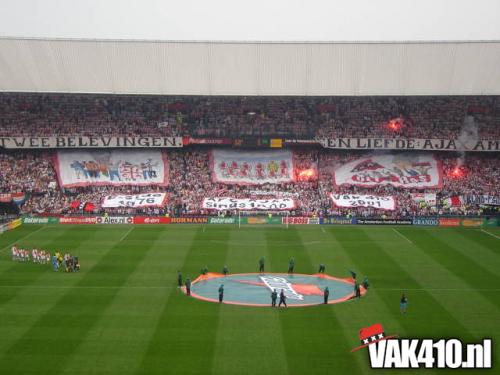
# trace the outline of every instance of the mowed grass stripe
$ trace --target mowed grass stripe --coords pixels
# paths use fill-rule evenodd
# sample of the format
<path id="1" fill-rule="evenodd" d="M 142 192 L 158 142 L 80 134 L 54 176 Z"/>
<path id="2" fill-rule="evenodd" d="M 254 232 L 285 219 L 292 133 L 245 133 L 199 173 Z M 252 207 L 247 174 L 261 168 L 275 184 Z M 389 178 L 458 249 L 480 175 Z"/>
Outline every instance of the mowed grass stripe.
<path id="1" fill-rule="evenodd" d="M 0 235 L 0 258 L 6 255 L 10 256 L 10 248 L 16 243 L 28 238 L 37 233 L 44 230 L 48 226 L 40 225 L 23 225 L 13 230 L 5 232 Z"/>
<path id="2" fill-rule="evenodd" d="M 474 262 L 450 245 L 448 241 L 435 234 L 439 229 L 426 229 L 417 231 L 405 229 L 404 234 L 408 236 L 422 251 L 439 263 L 442 267 L 461 279 L 486 298 L 490 297 L 490 293 L 483 291 L 489 287 L 496 288 L 500 283 L 500 277 Z M 500 299 L 490 299 L 491 302 L 500 309 Z M 450 238 L 455 235 L 452 231 L 449 234 Z M 474 249 L 469 250 L 474 252 Z"/>
<path id="3" fill-rule="evenodd" d="M 424 291 L 429 293 L 451 314 L 477 339 L 483 337 L 490 327 L 489 320 L 491 316 L 498 314 L 498 309 L 485 298 L 467 285 L 465 281 L 451 273 L 430 257 L 418 246 L 414 244 L 405 244 L 394 236 L 395 242 L 383 248 L 388 255 L 409 272 L 412 277 L 421 285 Z M 371 229 L 370 235 L 374 237 L 381 235 L 392 235 L 389 229 L 380 229 L 376 234 Z M 417 290 L 409 290 L 405 288 L 410 295 L 421 292 Z M 458 288 L 460 292 L 456 292 L 453 288 Z"/>
<path id="4" fill-rule="evenodd" d="M 283 340 L 288 363 L 288 370 L 290 374 L 321 374 L 330 373 L 334 368 L 337 373 L 348 374 L 361 374 L 362 370 L 355 359 L 345 359 L 351 356 L 350 347 L 341 323 L 329 306 L 320 305 L 315 307 L 293 308 L 278 311 L 282 328 Z M 280 266 L 272 271 L 287 272 L 290 257 L 295 257 L 295 272 L 309 274 L 317 272 L 316 265 L 312 264 L 307 252 L 295 227 L 291 226 L 287 229 L 274 229 L 266 230 L 266 237 L 270 245 L 275 241 L 279 241 L 286 238 L 290 245 L 284 249 L 271 250 L 271 259 L 274 265 Z"/>
<path id="5" fill-rule="evenodd" d="M 488 248 L 495 253 L 500 254 L 500 230 L 492 228 L 484 228 L 486 229 L 468 230 L 464 229 L 459 232 L 468 236 L 466 237 Z"/>
<path id="6" fill-rule="evenodd" d="M 1 288 L 2 285 L 10 285 L 29 286 L 35 283 L 44 274 L 52 271 L 51 265 L 34 264 L 32 261 L 24 263 L 11 260 L 11 249 L 8 249 L 9 258 L 5 262 L 5 267 L 0 273 L 0 308 L 22 291 L 20 290 Z M 43 249 L 52 250 L 63 238 L 67 236 L 69 229 L 63 229 L 54 236 L 45 234 L 42 236 L 40 232 L 31 237 L 30 243 L 37 243 L 36 248 Z M 19 239 L 18 247 L 28 249 L 32 248 L 27 241 Z"/>
<path id="7" fill-rule="evenodd" d="M 1 308 L 0 319 L 2 323 L 0 327 L 0 334 L 3 339 L 0 343 L 0 353 L 2 353 L 17 340 L 21 338 L 32 326 L 40 316 L 50 309 L 63 294 L 65 290 L 56 290 L 49 288 L 39 290 L 32 288 L 39 284 L 47 285 L 54 284 L 71 288 L 70 284 L 75 283 L 77 278 L 86 272 L 86 267 L 78 274 L 70 274 L 46 272 L 46 269 L 52 270 L 50 265 L 20 264 L 21 267 L 31 267 L 41 273 L 39 278 L 34 283 L 16 288 L 18 292 L 13 300 Z M 81 255 L 80 253 L 90 241 L 97 238 L 97 234 L 102 232 L 97 228 L 86 227 L 81 229 L 78 234 L 85 233 L 85 240 L 80 242 L 79 236 L 71 236 L 75 227 L 67 226 L 51 226 L 45 228 L 43 232 L 38 232 L 36 238 L 31 239 L 32 243 L 22 243 L 26 246 L 35 246 L 54 239 L 54 237 L 59 237 L 58 241 L 53 243 L 60 249 L 62 244 L 68 245 L 73 253 Z M 12 284 L 17 283 L 15 278 L 9 278 L 6 283 Z M 66 233 L 64 237 L 60 237 L 61 232 Z"/>
<path id="8" fill-rule="evenodd" d="M 18 284 L 18 288 L 0 286 L 0 293 L 5 293 L 5 290 L 16 290 L 17 292 L 10 300 L 5 302 L 0 308 L 0 337 L 4 338 L 0 342 L 0 353 L 2 353 L 29 330 L 39 317 L 49 310 L 64 294 L 65 290 L 49 288 L 39 289 L 34 288 L 39 284 L 48 285 L 52 284 L 71 288 L 86 271 L 86 267 L 78 273 L 66 274 L 62 272 L 54 273 L 49 265 L 17 264 L 19 270 L 25 267 L 31 268 L 35 272 L 39 273 L 39 277 L 30 284 L 25 284 L 27 279 L 23 278 L 24 284 L 17 281 L 15 272 L 4 280 L 4 276 L 0 275 L 2 283 Z M 58 243 L 54 242 L 55 246 L 63 244 L 80 256 L 85 251 L 85 261 L 81 260 L 86 266 L 91 265 L 93 261 L 87 260 L 88 245 L 99 239 L 99 234 L 104 234 L 103 230 L 88 228 L 79 231 L 79 236 L 73 236 L 71 227 L 61 227 L 57 229 L 47 228 L 44 241 L 49 241 L 52 236 L 47 234 L 52 233 L 56 237 L 65 231 L 66 236 L 60 238 Z M 33 244 L 42 243 L 42 239 L 33 238 Z"/>
<path id="9" fill-rule="evenodd" d="M 392 258 L 378 243 L 378 238 L 382 236 L 386 240 L 393 238 L 397 235 L 388 228 L 358 227 L 360 228 L 338 228 L 332 232 L 345 249 L 355 259 L 358 266 L 358 270 L 369 277 L 374 290 L 377 286 L 386 287 L 402 287 L 402 291 L 386 291 L 378 294 L 389 309 L 399 309 L 399 300 L 404 287 L 415 288 L 421 288 L 421 286 L 406 269 Z M 439 303 L 441 302 L 425 291 L 414 295 L 407 293 L 409 301 L 409 309 L 407 315 L 400 314 L 399 323 L 409 337 L 432 337 L 442 335 L 447 336 L 460 333 L 465 338 L 470 338 L 471 334 L 467 330 L 460 322 Z M 400 238 L 399 246 L 408 250 L 411 244 Z M 364 243 L 371 240 L 371 246 Z M 373 238 L 373 234 L 377 234 L 377 239 Z M 443 325 L 444 320 L 447 324 Z"/>
<path id="10" fill-rule="evenodd" d="M 85 339 L 87 334 L 95 324 L 102 313 L 111 302 L 117 293 L 119 289 L 102 289 L 98 294 L 91 290 L 80 289 L 76 290 L 68 290 L 48 311 L 41 315 L 28 331 L 8 349 L 0 362 L 3 368 L 8 369 L 8 373 L 24 373 L 33 371 L 46 365 L 47 357 L 51 358 L 51 373 L 54 374 L 60 371 Z M 98 285 L 102 283 L 109 285 L 122 285 L 127 278 L 149 249 L 146 244 L 141 250 L 132 245 L 127 245 L 126 239 L 108 250 L 98 263 L 93 266 L 75 285 Z M 135 232 L 130 232 L 129 238 L 139 237 L 144 245 L 152 239 L 141 236 L 141 230 L 137 227 Z M 129 228 L 122 228 L 123 233 Z"/>
<path id="11" fill-rule="evenodd" d="M 184 258 L 195 232 L 178 230 L 164 226 L 140 227 L 147 236 L 155 238 L 145 256 L 130 275 L 109 306 L 105 309 L 96 323 L 87 335 L 86 339 L 66 364 L 62 372 L 67 373 L 76 373 L 82 368 L 87 368 L 89 372 L 98 373 L 109 373 L 132 374 L 136 372 L 141 363 L 149 342 L 154 334 L 159 317 L 170 293 L 176 292 L 174 283 L 176 278 L 176 271 L 182 264 Z M 159 288 L 145 289 L 138 289 L 133 287 L 148 287 L 164 285 L 163 289 Z"/>
<path id="12" fill-rule="evenodd" d="M 497 240 L 500 240 L 500 229 L 496 228 L 497 229 L 491 228 L 487 228 L 485 229 L 481 229 L 480 232 L 484 234 Z"/>
<path id="13" fill-rule="evenodd" d="M 460 337 L 464 341 L 480 340 L 485 337 L 497 337 L 500 333 L 500 326 L 492 324 L 492 317 L 498 316 L 499 312 L 497 307 L 489 300 L 499 297 L 498 291 L 490 291 L 491 298 L 487 298 L 468 286 L 466 282 L 443 267 L 423 251 L 420 247 L 413 244 L 409 248 L 402 247 L 396 242 L 386 250 L 394 259 L 405 267 L 420 284 L 430 288 L 425 291 L 430 293 L 458 322 L 467 329 L 468 335 L 458 330 L 444 332 L 439 336 L 437 332 L 433 337 Z M 458 294 L 454 291 L 449 291 L 445 288 L 441 290 L 433 288 L 440 285 L 445 286 L 454 286 L 463 290 Z M 434 312 L 430 305 L 423 313 L 430 317 Z M 405 231 L 412 231 L 421 232 L 421 228 L 406 228 Z M 494 347 L 495 355 L 500 355 L 500 348 Z M 441 326 L 448 327 L 448 322 L 444 320 Z M 443 229 L 451 235 L 454 230 Z M 407 291 L 413 295 L 421 292 Z M 431 229 L 437 231 L 444 230 L 439 228 Z"/>
<path id="14" fill-rule="evenodd" d="M 433 235 L 437 236 L 441 239 L 446 242 L 456 250 L 466 257 L 471 261 L 493 273 L 500 277 L 500 252 L 496 251 L 500 246 L 500 241 L 490 236 L 484 236 L 482 232 L 476 229 L 458 228 L 450 229 L 454 232 L 451 235 L 449 230 L 436 230 L 432 231 Z"/>
<path id="15" fill-rule="evenodd" d="M 53 272 L 51 265 L 25 264 L 19 264 L 9 260 L 9 264 L 14 263 L 14 270 L 20 270 L 19 274 L 13 271 L 12 276 L 4 281 L 10 285 L 0 285 L 0 292 L 6 290 L 17 290 L 15 297 L 0 307 L 0 319 L 6 319 L 5 324 L 0 324 L 0 328 L 15 328 L 16 332 L 31 326 L 32 322 L 41 314 L 46 311 L 63 295 L 64 289 L 71 289 L 103 255 L 101 250 L 91 251 L 102 236 L 110 237 L 110 232 L 94 227 L 74 232 L 74 227 L 64 227 L 57 230 L 47 230 L 43 239 L 33 239 L 37 244 L 53 242 L 58 249 L 61 242 L 69 245 L 67 238 L 71 240 L 70 248 L 72 253 L 80 256 L 81 262 L 84 266 L 80 272 L 68 274 L 61 272 Z M 23 284 L 16 279 L 24 274 L 20 271 L 24 268 L 28 268 L 39 274 L 37 282 L 26 283 L 26 279 L 22 278 Z M 55 241 L 54 237 L 59 237 L 64 232 L 64 236 Z M 15 336 L 3 336 L 15 340 Z M 15 327 L 10 326 L 12 322 L 16 322 Z"/>
<path id="16" fill-rule="evenodd" d="M 336 317 L 342 326 L 347 341 L 351 348 L 357 347 L 359 343 L 358 333 L 361 328 L 381 321 L 387 332 L 396 332 L 403 337 L 406 333 L 400 323 L 401 315 L 397 303 L 386 304 L 376 288 L 371 288 L 363 298 L 328 306 L 331 311 Z M 364 275 L 360 274 L 361 268 L 357 265 L 358 257 L 353 257 L 342 245 L 331 232 L 338 228 L 332 227 L 321 228 L 311 226 L 305 228 L 301 228 L 298 232 L 304 243 L 311 243 L 311 245 L 305 247 L 313 264 L 325 264 L 327 274 L 338 277 L 351 277 L 349 270 L 357 270 L 361 282 Z M 352 355 L 366 374 L 370 369 L 366 358 L 365 350 Z M 321 239 L 320 244 L 312 244 L 314 238 Z M 371 283 L 375 281 L 370 278 Z"/>
<path id="17" fill-rule="evenodd" d="M 270 307 L 251 307 L 226 305 L 220 311 L 212 374 L 237 374 L 246 372 L 257 367 L 259 374 L 288 374 L 287 363 L 278 311 L 274 310 Z M 234 227 L 230 229 L 229 249 L 226 261 L 231 273 L 241 273 L 258 272 L 258 261 L 262 255 L 267 259 L 266 266 L 270 271 L 273 267 L 269 254 L 272 249 L 272 243 L 267 242 L 265 247 L 266 239 L 262 230 L 246 226 L 240 229 Z M 225 283 L 225 289 L 229 290 L 233 287 L 234 283 Z M 240 244 L 257 244 L 260 246 L 252 247 L 240 246 Z"/>
<path id="18" fill-rule="evenodd" d="M 159 317 L 155 333 L 150 341 L 140 366 L 137 371 L 138 374 L 197 374 L 209 372 L 212 367 L 215 343 L 218 326 L 218 317 L 220 309 L 226 307 L 188 297 L 178 290 L 169 296 Z M 200 273 L 200 269 L 205 265 L 212 271 L 219 271 L 225 262 L 227 251 L 227 242 L 229 238 L 229 231 L 224 227 L 210 227 L 185 225 L 196 232 L 191 245 L 187 250 L 183 264 L 180 268 L 184 277 L 189 276 L 193 281 Z M 176 282 L 175 278 L 172 283 Z"/>

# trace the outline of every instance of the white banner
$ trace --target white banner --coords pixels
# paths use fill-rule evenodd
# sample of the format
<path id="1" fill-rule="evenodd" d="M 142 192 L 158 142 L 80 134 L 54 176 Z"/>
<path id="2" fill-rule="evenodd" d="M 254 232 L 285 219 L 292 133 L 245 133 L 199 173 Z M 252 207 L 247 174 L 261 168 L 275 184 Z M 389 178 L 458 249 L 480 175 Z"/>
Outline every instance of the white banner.
<path id="1" fill-rule="evenodd" d="M 410 188 L 440 188 L 442 185 L 442 169 L 441 165 L 434 156 L 427 154 L 401 153 L 403 154 L 385 155 L 369 155 L 345 164 L 336 168 L 334 176 L 334 181 L 337 186 L 344 185 L 353 185 L 366 187 L 370 187 L 382 185 L 392 185 L 397 187 Z"/>
<path id="2" fill-rule="evenodd" d="M 464 201 L 468 204 L 479 205 L 490 205 L 499 206 L 500 204 L 500 197 L 496 196 L 484 195 L 468 195 L 463 197 Z"/>
<path id="3" fill-rule="evenodd" d="M 436 194 L 434 193 L 412 193 L 411 196 L 414 201 L 418 203 L 423 202 L 424 202 L 428 205 L 433 206 L 435 206 L 437 202 Z"/>
<path id="4" fill-rule="evenodd" d="M 361 207 L 368 207 L 385 210 L 395 210 L 396 206 L 396 202 L 394 196 L 382 196 L 368 195 L 346 194 L 337 194 L 331 193 L 330 196 L 333 201 L 335 206 L 340 207 L 352 208 Z"/>
<path id="5" fill-rule="evenodd" d="M 217 149 L 212 151 L 211 156 L 211 165 L 213 181 L 222 183 L 248 185 L 255 185 L 269 183 L 273 184 L 290 182 L 294 180 L 294 174 L 293 155 L 291 151 L 263 151 L 247 152 Z"/>
<path id="6" fill-rule="evenodd" d="M 202 208 L 220 210 L 291 210 L 296 208 L 296 204 L 295 200 L 288 198 L 264 199 L 242 199 L 226 197 L 219 197 L 217 198 L 204 198 L 202 204 Z"/>
<path id="7" fill-rule="evenodd" d="M 159 185 L 163 186 L 168 185 L 168 161 L 165 154 L 157 150 L 118 150 L 106 151 L 100 150 L 92 151 L 59 151 L 56 156 L 55 166 L 60 186 L 65 187 L 71 187 L 95 185 Z"/>
<path id="8" fill-rule="evenodd" d="M 102 207 L 106 208 L 125 207 L 137 208 L 144 207 L 162 207 L 166 204 L 167 200 L 167 193 L 143 193 L 145 194 L 132 195 L 128 195 L 106 196 L 103 201 Z"/>
<path id="9" fill-rule="evenodd" d="M 468 151 L 485 152 L 483 151 L 495 152 L 500 151 L 500 140 L 486 140 L 486 139 L 462 141 L 458 139 L 434 139 L 412 138 L 335 138 L 331 139 L 324 139 L 320 141 L 324 148 L 341 149 L 384 150 L 397 150 L 406 151 L 419 150 L 442 151 Z"/>
<path id="10" fill-rule="evenodd" d="M 183 147 L 183 142 L 182 137 L 139 137 L 117 136 L 97 136 L 93 137 L 83 136 L 61 136 L 57 137 L 0 137 L 0 147 L 11 149 L 38 149 L 61 148 L 68 148 L 72 149 L 83 148 L 162 148 Z"/>

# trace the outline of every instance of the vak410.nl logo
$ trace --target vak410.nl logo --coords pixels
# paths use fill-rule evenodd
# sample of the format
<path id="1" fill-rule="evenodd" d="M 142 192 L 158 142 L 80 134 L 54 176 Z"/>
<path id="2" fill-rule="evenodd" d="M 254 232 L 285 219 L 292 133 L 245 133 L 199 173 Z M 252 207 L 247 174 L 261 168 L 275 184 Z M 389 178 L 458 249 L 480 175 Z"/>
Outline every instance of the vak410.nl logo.
<path id="1" fill-rule="evenodd" d="M 454 369 L 488 369 L 492 367 L 492 339 L 483 339 L 482 342 L 465 344 L 459 339 L 454 338 L 437 340 L 431 339 L 419 339 L 397 338 L 397 335 L 387 336 L 381 324 L 375 324 L 371 326 L 362 328 L 359 332 L 360 345 L 352 350 L 353 352 L 363 348 L 368 348 L 369 359 L 371 368 L 376 369 L 382 368 L 387 369 L 445 368 Z"/>

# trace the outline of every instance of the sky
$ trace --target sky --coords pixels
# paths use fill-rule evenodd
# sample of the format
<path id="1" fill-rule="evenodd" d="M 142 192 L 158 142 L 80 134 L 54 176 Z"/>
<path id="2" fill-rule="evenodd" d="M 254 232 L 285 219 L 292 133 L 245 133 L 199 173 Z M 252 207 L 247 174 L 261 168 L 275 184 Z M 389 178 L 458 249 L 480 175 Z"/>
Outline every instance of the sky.
<path id="1" fill-rule="evenodd" d="M 346 41 L 441 41 L 464 40 L 500 40 L 500 0 L 276 0 L 252 0 L 246 1 L 232 0 L 176 0 L 0 0 L 0 37 L 111 39 L 206 41 Z"/>

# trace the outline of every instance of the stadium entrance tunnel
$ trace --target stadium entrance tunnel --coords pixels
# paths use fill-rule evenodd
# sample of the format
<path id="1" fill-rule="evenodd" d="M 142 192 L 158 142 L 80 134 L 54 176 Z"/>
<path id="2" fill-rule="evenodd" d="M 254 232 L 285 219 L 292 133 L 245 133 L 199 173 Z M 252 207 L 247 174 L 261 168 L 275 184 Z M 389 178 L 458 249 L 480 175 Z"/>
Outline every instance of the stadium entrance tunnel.
<path id="1" fill-rule="evenodd" d="M 271 292 L 276 289 L 279 295 L 282 289 L 287 298 L 286 302 L 289 307 L 300 307 L 324 304 L 324 291 L 327 286 L 329 290 L 328 304 L 340 303 L 355 298 L 354 287 L 355 283 L 352 278 L 339 278 L 324 274 L 298 274 L 270 273 L 248 273 L 223 275 L 218 273 L 210 273 L 200 276 L 193 281 L 191 287 L 191 296 L 201 300 L 219 303 L 219 286 L 224 285 L 224 296 L 222 304 L 265 307 L 271 306 Z M 366 289 L 360 286 L 362 296 L 366 293 Z M 183 292 L 186 293 L 185 286 Z"/>

